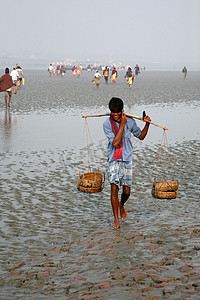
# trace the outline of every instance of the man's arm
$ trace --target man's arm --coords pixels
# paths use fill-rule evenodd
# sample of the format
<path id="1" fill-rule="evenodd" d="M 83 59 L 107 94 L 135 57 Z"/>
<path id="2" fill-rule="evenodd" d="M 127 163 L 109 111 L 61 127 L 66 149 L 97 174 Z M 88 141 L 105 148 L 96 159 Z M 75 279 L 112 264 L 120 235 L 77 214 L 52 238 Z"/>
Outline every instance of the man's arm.
<path id="1" fill-rule="evenodd" d="M 127 118 L 124 112 L 122 112 L 120 124 L 119 129 L 114 139 L 113 140 L 112 145 L 116 148 L 119 144 L 121 142 L 124 130 L 125 125 L 127 121 Z"/>
<path id="2" fill-rule="evenodd" d="M 146 122 L 146 123 L 142 131 L 140 136 L 139 137 L 140 140 L 144 140 L 145 136 L 146 137 L 149 127 L 150 123 Z M 144 122 L 147 121 L 151 121 L 150 117 L 149 116 L 145 116 L 144 118 Z"/>

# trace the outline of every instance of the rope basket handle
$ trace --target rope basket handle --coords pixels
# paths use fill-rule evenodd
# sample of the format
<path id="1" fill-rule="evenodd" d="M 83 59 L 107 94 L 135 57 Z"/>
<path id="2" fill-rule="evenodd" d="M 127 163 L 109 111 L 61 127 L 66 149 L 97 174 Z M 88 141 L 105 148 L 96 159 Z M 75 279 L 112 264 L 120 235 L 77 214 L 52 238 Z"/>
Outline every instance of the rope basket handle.
<path id="1" fill-rule="evenodd" d="M 102 180 L 103 178 L 101 185 L 102 190 L 104 188 L 105 180 L 105 172 L 103 172 L 103 173 Z"/>
<path id="2" fill-rule="evenodd" d="M 166 181 L 166 169 L 165 158 L 166 154 L 165 151 L 166 145 L 168 150 L 169 151 L 169 146 L 167 139 L 166 132 L 166 131 L 163 127 L 163 132 L 162 139 L 159 152 L 158 160 L 156 169 L 156 173 L 154 178 L 154 182 L 156 182 L 157 178 L 158 168 L 161 156 L 162 149 L 163 150 L 164 152 L 164 169 L 163 182 Z M 173 167 L 172 157 L 170 161 L 171 161 L 172 169 Z M 170 155 L 170 151 L 169 153 L 169 157 Z M 161 148 L 165 148 L 163 149 Z"/>

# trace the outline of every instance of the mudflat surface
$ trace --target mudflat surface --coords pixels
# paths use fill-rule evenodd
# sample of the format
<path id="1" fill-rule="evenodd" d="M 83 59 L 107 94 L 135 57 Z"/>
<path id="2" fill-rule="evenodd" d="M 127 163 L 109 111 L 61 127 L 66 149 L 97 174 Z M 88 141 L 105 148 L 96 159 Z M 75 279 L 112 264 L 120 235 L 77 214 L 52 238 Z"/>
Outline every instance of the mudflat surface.
<path id="1" fill-rule="evenodd" d="M 5 110 L 3 93 L 0 94 L 0 200 L 0 254 L 1 258 L 0 277 L 1 299 L 151 299 L 198 299 L 200 295 L 200 266 L 199 177 L 199 118 L 200 72 L 190 72 L 186 81 L 179 72 L 156 72 L 144 71 L 135 81 L 130 91 L 126 85 L 123 72 L 119 72 L 119 77 L 116 85 L 111 84 L 105 85 L 103 79 L 98 90 L 92 84 L 93 73 L 82 72 L 80 79 L 74 78 L 69 70 L 63 78 L 50 78 L 45 71 L 25 71 L 25 85 L 13 96 L 10 111 Z M 151 117 L 152 121 L 169 128 L 167 134 L 169 145 L 170 160 L 166 162 L 166 177 L 176 176 L 180 183 L 177 199 L 156 199 L 152 197 L 151 190 L 155 174 L 162 135 L 162 129 L 151 126 L 146 140 L 142 142 L 134 139 L 133 166 L 133 179 L 131 195 L 126 205 L 128 216 L 121 223 L 121 228 L 117 230 L 110 230 L 113 220 L 110 198 L 110 187 L 106 177 L 104 189 L 101 193 L 89 194 L 78 192 L 76 185 L 79 172 L 87 170 L 89 158 L 88 151 L 82 151 L 84 120 L 80 117 L 84 114 L 108 113 L 107 104 L 112 96 L 119 96 L 125 101 L 125 112 L 141 115 L 144 109 Z M 96 160 L 92 164 L 106 173 L 106 148 L 107 142 L 102 130 L 103 118 L 93 119 L 87 118 L 94 145 L 88 148 Z M 158 177 L 162 175 L 163 167 L 162 161 L 158 168 Z M 144 123 L 137 121 L 138 125 L 142 128 Z"/>

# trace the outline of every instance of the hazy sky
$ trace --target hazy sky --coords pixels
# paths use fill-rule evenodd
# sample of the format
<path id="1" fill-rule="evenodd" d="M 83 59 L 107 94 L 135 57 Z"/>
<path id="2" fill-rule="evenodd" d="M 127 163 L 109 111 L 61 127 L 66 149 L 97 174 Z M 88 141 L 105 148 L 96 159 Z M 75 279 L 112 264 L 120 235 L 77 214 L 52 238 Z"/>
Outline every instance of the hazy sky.
<path id="1" fill-rule="evenodd" d="M 84 0 L 0 0 L 0 9 L 1 13 L 0 22 L 0 57 L 13 56 L 29 59 L 36 62 L 43 59 L 51 62 L 57 60 L 61 61 L 67 58 L 80 58 L 105 59 L 131 60 L 141 64 L 156 63 L 188 65 L 200 67 L 200 0 Z"/>

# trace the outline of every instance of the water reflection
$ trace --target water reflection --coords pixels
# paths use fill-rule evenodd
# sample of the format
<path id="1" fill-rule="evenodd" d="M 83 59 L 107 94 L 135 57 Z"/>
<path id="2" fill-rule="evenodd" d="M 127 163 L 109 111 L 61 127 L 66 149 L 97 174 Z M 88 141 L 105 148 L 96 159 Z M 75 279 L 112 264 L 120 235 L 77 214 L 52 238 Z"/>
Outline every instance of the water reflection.
<path id="1" fill-rule="evenodd" d="M 0 113 L 0 120 L 1 124 L 0 133 L 2 137 L 0 141 L 0 152 L 12 150 L 16 151 L 38 149 L 64 149 L 69 146 L 81 148 L 83 133 L 84 121 L 81 116 L 85 114 L 96 114 L 96 110 L 92 109 L 80 110 L 76 109 L 63 113 L 56 113 L 48 112 L 37 114 L 20 115 L 10 110 Z M 125 106 L 125 112 L 141 116 L 144 109 L 155 123 L 170 128 L 167 132 L 169 143 L 174 145 L 178 141 L 199 139 L 199 134 L 198 130 L 199 122 L 199 109 L 194 105 L 186 106 L 180 104 L 175 107 L 167 106 L 162 108 L 151 105 L 146 106 L 139 105 L 134 109 L 132 105 Z M 101 140 L 106 140 L 102 127 L 105 118 L 88 118 L 88 124 L 93 142 L 98 145 Z M 149 131 L 147 138 L 143 141 L 142 145 L 153 144 L 160 144 L 162 136 L 162 130 L 152 125 Z M 107 112 L 106 107 L 99 109 L 98 113 L 103 113 Z M 144 125 L 143 122 L 137 120 L 137 124 L 142 129 Z M 133 139 L 135 147 L 138 143 L 137 139 Z"/>
<path id="2" fill-rule="evenodd" d="M 2 116 L 0 120 L 1 120 L 1 133 L 2 137 L 1 142 L 2 140 L 2 145 L 3 151 L 9 151 L 11 148 L 12 140 L 12 136 L 13 130 L 16 125 L 17 122 L 16 115 L 13 119 L 13 116 L 10 110 L 10 109 L 6 110 L 5 111 L 4 116 Z"/>

